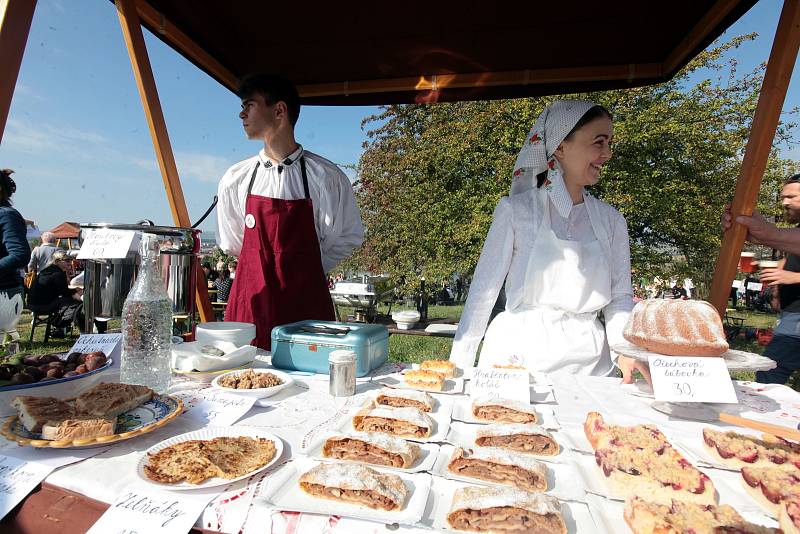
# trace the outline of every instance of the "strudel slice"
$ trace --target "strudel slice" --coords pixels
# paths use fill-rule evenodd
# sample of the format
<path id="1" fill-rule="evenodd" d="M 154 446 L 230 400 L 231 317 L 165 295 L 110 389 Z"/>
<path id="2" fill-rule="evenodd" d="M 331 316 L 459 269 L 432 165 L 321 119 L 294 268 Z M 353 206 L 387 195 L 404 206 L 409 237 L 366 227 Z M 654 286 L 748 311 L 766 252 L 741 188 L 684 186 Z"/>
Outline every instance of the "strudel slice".
<path id="1" fill-rule="evenodd" d="M 419 456 L 420 452 L 419 446 L 400 438 L 396 438 L 378 433 L 351 433 L 332 436 L 325 441 L 322 451 L 324 457 L 399 468 L 410 468 Z"/>
<path id="2" fill-rule="evenodd" d="M 543 492 L 547 490 L 547 468 L 543 463 L 528 457 L 498 449 L 489 448 L 470 450 L 456 448 L 450 459 L 447 467 L 450 472 L 457 475 L 512 486 L 522 490 L 534 492 Z"/>
<path id="3" fill-rule="evenodd" d="M 778 517 L 781 500 L 800 499 L 800 471 L 770 467 L 743 467 L 741 471 L 744 485 L 749 494 L 756 500 L 774 517 Z"/>
<path id="4" fill-rule="evenodd" d="M 536 412 L 532 405 L 528 403 L 504 399 L 475 399 L 472 404 L 472 414 L 477 420 L 496 423 L 538 423 L 538 417 Z"/>
<path id="5" fill-rule="evenodd" d="M 349 503 L 370 508 L 389 511 L 400 510 L 404 505 L 407 491 L 401 477 L 391 474 L 381 473 L 370 468 L 353 464 L 336 464 L 322 464 L 309 470 L 300 477 L 299 484 L 302 490 L 314 497 Z"/>
<path id="6" fill-rule="evenodd" d="M 431 412 L 434 410 L 435 402 L 433 398 L 426 392 L 404 389 L 384 388 L 380 390 L 376 399 L 377 404 L 392 407 L 411 407 L 416 408 L 424 412 Z"/>
<path id="7" fill-rule="evenodd" d="M 456 366 L 454 362 L 447 360 L 423 360 L 420 365 L 420 369 L 437 372 L 441 374 L 446 378 L 453 378 L 455 375 Z"/>
<path id="8" fill-rule="evenodd" d="M 786 499 L 781 502 L 778 518 L 779 524 L 784 534 L 800 534 L 800 497 L 793 497 L 795 498 Z"/>
<path id="9" fill-rule="evenodd" d="M 687 533 L 700 534 L 719 534 L 725 532 L 734 532 L 738 534 L 779 534 L 778 530 L 753 524 L 745 520 L 729 505 L 701 505 L 674 500 L 669 504 L 659 504 L 645 501 L 637 497 L 632 497 L 626 500 L 624 519 L 634 534 L 683 534 Z"/>
<path id="10" fill-rule="evenodd" d="M 518 533 L 533 532 L 540 534 L 566 534 L 567 530 L 558 500 L 552 496 L 509 489 L 471 486 L 457 489 L 454 495 L 450 510 L 447 516 L 447 523 L 454 529 L 472 532 Z"/>
<path id="11" fill-rule="evenodd" d="M 370 405 L 362 409 L 358 414 L 353 417 L 353 427 L 359 432 L 379 432 L 409 438 L 426 438 L 431 436 L 434 423 L 430 417 L 416 408 L 395 408 L 377 407 Z"/>
<path id="12" fill-rule="evenodd" d="M 704 446 L 709 452 L 723 463 L 732 467 L 740 468 L 745 466 L 764 467 L 786 467 L 790 469 L 800 468 L 800 446 L 770 435 L 766 434 L 760 439 L 751 435 L 740 434 L 732 431 L 726 432 L 705 428 L 703 432 Z"/>
<path id="13" fill-rule="evenodd" d="M 498 447 L 524 453 L 545 456 L 554 456 L 560 453 L 560 447 L 551 434 L 538 425 L 527 423 L 529 424 L 509 424 L 489 425 L 477 431 L 475 444 L 480 447 Z"/>
<path id="14" fill-rule="evenodd" d="M 445 377 L 443 374 L 434 371 L 418 369 L 420 370 L 414 370 L 406 371 L 403 375 L 405 383 L 410 387 L 420 389 L 432 391 L 440 391 L 443 389 Z"/>

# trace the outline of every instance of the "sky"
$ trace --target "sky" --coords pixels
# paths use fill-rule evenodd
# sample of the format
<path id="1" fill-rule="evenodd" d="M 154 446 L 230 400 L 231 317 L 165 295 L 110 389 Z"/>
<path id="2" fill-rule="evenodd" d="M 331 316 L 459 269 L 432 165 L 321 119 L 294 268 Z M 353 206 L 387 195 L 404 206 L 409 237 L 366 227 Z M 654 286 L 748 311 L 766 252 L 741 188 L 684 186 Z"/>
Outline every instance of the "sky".
<path id="1" fill-rule="evenodd" d="M 114 5 L 103 0 L 39 0 L 37 5 L 0 150 L 0 166 L 14 169 L 17 188 L 13 203 L 25 218 L 35 221 L 42 231 L 66 221 L 132 223 L 148 218 L 161 225 L 172 225 L 170 210 Z M 261 144 L 246 140 L 238 115 L 241 103 L 237 97 L 145 30 L 144 34 L 190 217 L 194 223 L 211 203 L 220 177 L 230 165 L 256 154 Z M 363 119 L 379 111 L 377 107 L 304 106 L 296 131 L 297 141 L 307 148 L 341 165 L 357 164 L 367 134 L 360 126 Z M 762 0 L 723 35 L 721 39 L 757 31 L 759 38 L 735 52 L 742 73 L 767 60 L 782 5 L 781 0 Z M 800 64 L 798 60 L 783 110 L 800 107 Z M 781 155 L 800 160 L 800 131 L 794 145 L 786 148 Z M 200 228 L 213 232 L 216 222 L 213 212 Z"/>

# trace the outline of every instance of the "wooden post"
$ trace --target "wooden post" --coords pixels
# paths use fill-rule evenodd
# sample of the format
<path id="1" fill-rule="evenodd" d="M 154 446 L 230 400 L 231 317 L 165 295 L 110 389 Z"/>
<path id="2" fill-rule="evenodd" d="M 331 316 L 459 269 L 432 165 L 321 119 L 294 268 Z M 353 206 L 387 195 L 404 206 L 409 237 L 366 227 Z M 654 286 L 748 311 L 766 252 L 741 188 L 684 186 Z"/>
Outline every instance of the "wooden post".
<path id="1" fill-rule="evenodd" d="M 0 75 L 0 143 L 2 140 L 3 134 L 7 120 L 30 28 L 36 5 L 36 0 L 0 0 L 0 65 L 2 65 L 2 75 Z"/>
<path id="2" fill-rule="evenodd" d="M 782 108 L 800 45 L 800 0 L 785 0 L 773 43 L 741 169 L 731 209 L 732 216 L 752 214 L 757 202 L 762 176 L 765 170 Z M 725 233 L 716 266 L 710 293 L 710 301 L 723 317 L 732 283 L 736 274 L 739 257 L 746 237 L 746 227 L 734 222 L 730 229 Z"/>
<path id="3" fill-rule="evenodd" d="M 134 0 L 115 0 L 122 30 L 145 113 L 175 224 L 180 227 L 187 227 L 191 225 L 167 130 L 141 28 Z M 215 316 L 209 298 L 204 274 L 200 268 L 197 268 L 197 302 L 202 322 L 215 321 Z"/>

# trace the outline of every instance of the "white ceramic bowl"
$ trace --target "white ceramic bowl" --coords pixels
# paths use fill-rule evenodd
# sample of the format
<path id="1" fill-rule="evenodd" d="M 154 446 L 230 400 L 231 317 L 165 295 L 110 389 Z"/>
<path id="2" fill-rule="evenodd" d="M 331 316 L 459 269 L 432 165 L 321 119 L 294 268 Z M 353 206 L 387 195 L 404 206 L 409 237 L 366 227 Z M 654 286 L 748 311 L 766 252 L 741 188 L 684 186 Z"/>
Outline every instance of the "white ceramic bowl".
<path id="1" fill-rule="evenodd" d="M 255 325 L 251 323 L 233 322 L 210 322 L 196 325 L 195 340 L 204 344 L 212 344 L 216 341 L 225 341 L 230 342 L 239 347 L 250 345 L 256 334 L 256 329 Z"/>
<path id="2" fill-rule="evenodd" d="M 257 398 L 264 398 L 269 397 L 290 386 L 294 381 L 292 377 L 286 373 L 274 369 L 260 368 L 250 369 L 236 370 L 221 375 L 215 378 L 211 383 L 212 386 L 222 391 L 238 395 Z M 261 374 L 269 373 L 274 375 L 283 380 L 283 384 L 267 388 L 245 389 L 236 389 L 219 386 L 219 383 L 223 378 L 230 375 L 237 376 L 248 371 L 252 371 Z"/>
<path id="3" fill-rule="evenodd" d="M 396 322 L 398 329 L 404 330 L 408 330 L 413 328 L 419 320 L 421 316 L 419 312 L 411 310 L 405 310 L 392 313 L 392 319 Z"/>

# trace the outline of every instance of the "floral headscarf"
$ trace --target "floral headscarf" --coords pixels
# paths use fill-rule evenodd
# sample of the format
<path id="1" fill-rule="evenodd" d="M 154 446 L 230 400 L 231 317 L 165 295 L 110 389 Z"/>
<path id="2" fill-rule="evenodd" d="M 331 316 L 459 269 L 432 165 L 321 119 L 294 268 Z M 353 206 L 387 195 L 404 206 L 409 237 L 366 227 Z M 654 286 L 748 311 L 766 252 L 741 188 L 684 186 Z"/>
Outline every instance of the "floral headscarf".
<path id="1" fill-rule="evenodd" d="M 522 193 L 536 187 L 536 176 L 547 169 L 548 173 L 544 186 L 558 212 L 564 217 L 568 216 L 572 206 L 572 201 L 564 184 L 561 167 L 553 153 L 587 111 L 596 105 L 592 102 L 581 100 L 559 100 L 546 107 L 537 119 L 530 131 L 522 147 L 515 163 L 510 194 Z"/>

